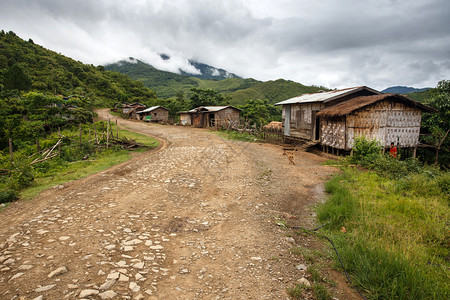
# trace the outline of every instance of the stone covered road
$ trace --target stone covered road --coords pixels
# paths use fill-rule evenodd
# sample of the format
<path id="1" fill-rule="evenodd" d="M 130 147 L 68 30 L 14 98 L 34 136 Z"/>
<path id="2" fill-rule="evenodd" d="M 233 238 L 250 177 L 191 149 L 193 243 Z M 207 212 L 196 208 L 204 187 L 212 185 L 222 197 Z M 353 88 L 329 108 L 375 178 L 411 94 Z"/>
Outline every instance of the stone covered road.
<path id="1" fill-rule="evenodd" d="M 276 224 L 279 217 L 299 225 L 312 226 L 313 217 L 309 207 L 322 199 L 323 180 L 336 170 L 321 164 L 325 159 L 314 154 L 301 152 L 296 155 L 296 166 L 290 165 L 279 146 L 264 144 L 227 141 L 206 130 L 119 120 L 119 125 L 130 130 L 158 137 L 162 145 L 158 150 L 134 156 L 132 160 L 89 177 L 48 190 L 32 201 L 18 202 L 0 211 L 0 299 L 289 299 L 286 289 L 307 274 L 297 267 L 305 263 L 302 258 L 289 252 L 294 242 L 305 247 L 314 242 L 308 237 L 296 236 L 295 241 L 287 236 L 287 231 Z M 347 288 L 338 284 L 335 293 L 346 299 Z M 108 118 L 107 111 L 101 110 L 100 117 Z"/>

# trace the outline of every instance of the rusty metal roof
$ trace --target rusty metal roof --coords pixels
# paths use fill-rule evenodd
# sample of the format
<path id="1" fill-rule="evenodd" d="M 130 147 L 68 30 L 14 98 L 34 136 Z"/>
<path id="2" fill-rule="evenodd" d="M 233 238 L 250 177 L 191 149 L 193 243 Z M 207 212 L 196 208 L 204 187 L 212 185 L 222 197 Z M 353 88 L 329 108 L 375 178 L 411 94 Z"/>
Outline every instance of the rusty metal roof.
<path id="1" fill-rule="evenodd" d="M 403 95 L 395 94 L 378 94 L 380 95 L 363 96 L 354 98 L 340 103 L 324 109 L 317 113 L 317 116 L 322 117 L 338 117 L 346 115 L 351 113 L 357 110 L 376 103 L 383 100 L 393 100 L 399 102 L 405 103 L 407 105 L 412 106 L 427 112 L 434 112 L 435 110 L 418 102 L 414 101 Z"/>
<path id="2" fill-rule="evenodd" d="M 338 90 L 329 91 L 325 91 L 317 93 L 304 94 L 296 97 L 279 102 L 274 105 L 285 105 L 301 103 L 320 102 L 327 102 L 346 95 L 363 90 L 368 90 L 377 94 L 381 93 L 365 86 L 361 86 L 359 87 L 355 87 Z"/>

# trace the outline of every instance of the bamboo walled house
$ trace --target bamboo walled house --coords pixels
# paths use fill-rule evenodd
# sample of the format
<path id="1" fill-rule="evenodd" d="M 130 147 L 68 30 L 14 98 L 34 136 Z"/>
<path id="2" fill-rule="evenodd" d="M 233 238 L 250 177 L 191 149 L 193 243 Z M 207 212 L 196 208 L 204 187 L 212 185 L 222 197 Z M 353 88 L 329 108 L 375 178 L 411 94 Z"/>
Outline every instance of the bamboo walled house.
<path id="1" fill-rule="evenodd" d="M 193 110 L 179 112 L 181 125 L 191 125 L 195 127 L 203 128 L 212 127 L 218 127 L 237 128 L 239 124 L 240 120 L 240 114 L 241 110 L 235 107 L 231 106 L 207 106 L 191 109 Z"/>
<path id="2" fill-rule="evenodd" d="M 422 112 L 430 112 L 434 110 L 402 95 L 394 94 L 384 94 L 367 87 L 358 87 L 312 94 L 307 94 L 280 102 L 275 105 L 282 105 L 283 111 L 282 115 L 283 131 L 285 138 L 298 139 L 320 143 L 325 147 L 330 147 L 334 149 L 350 150 L 353 146 L 355 138 L 361 136 L 378 140 L 385 148 L 390 146 L 391 142 L 401 147 L 416 148 L 419 142 L 420 127 Z"/>

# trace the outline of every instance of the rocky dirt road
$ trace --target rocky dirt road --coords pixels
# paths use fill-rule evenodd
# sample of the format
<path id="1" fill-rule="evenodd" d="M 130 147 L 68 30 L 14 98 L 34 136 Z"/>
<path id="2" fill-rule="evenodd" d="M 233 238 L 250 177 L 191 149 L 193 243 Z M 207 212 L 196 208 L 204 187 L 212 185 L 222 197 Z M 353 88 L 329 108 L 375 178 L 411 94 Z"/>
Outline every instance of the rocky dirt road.
<path id="1" fill-rule="evenodd" d="M 294 166 L 289 164 L 280 147 L 274 145 L 228 141 L 206 130 L 119 120 L 119 125 L 134 131 L 158 137 L 164 142 L 159 150 L 140 155 L 128 162 L 78 181 L 68 183 L 45 192 L 32 201 L 15 203 L 0 212 L 0 299 L 280 299 L 289 299 L 286 290 L 306 274 L 297 268 L 303 258 L 289 253 L 294 241 L 286 237 L 287 232 L 276 224 L 276 217 L 285 218 L 298 225 L 313 226 L 311 213 L 308 207 L 322 198 L 322 181 L 335 170 L 321 164 L 325 159 L 310 153 L 297 153 Z M 339 285 L 334 294 L 341 299 L 348 299 L 348 288 Z M 296 237 L 295 242 L 303 246 L 311 243 L 310 237 Z M 101 111 L 99 116 L 106 118 L 107 112 Z"/>

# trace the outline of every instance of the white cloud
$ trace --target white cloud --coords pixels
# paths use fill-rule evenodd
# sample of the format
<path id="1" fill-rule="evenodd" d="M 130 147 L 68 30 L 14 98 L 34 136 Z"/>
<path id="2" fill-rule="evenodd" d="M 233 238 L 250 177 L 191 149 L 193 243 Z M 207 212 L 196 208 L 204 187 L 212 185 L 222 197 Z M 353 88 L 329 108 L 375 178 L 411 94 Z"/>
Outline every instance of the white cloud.
<path id="1" fill-rule="evenodd" d="M 390 0 L 299 1 L 295 0 L 229 0 L 225 1 L 191 0 L 135 0 L 131 1 L 107 0 L 98 1 L 84 0 L 61 1 L 57 0 L 0 0 L 2 11 L 0 27 L 7 31 L 12 30 L 25 39 L 32 38 L 36 43 L 86 63 L 105 64 L 132 56 L 165 70 L 176 72 L 180 69 L 193 73 L 198 71 L 187 62 L 191 59 L 224 69 L 244 77 L 251 77 L 262 80 L 289 79 L 306 84 L 325 85 L 332 88 L 359 85 L 366 85 L 379 89 L 392 85 L 435 86 L 437 81 L 450 76 L 450 34 L 447 30 L 450 26 L 450 2 L 446 0 L 411 0 L 407 2 Z M 161 60 L 160 53 L 171 55 L 171 60 Z"/>

